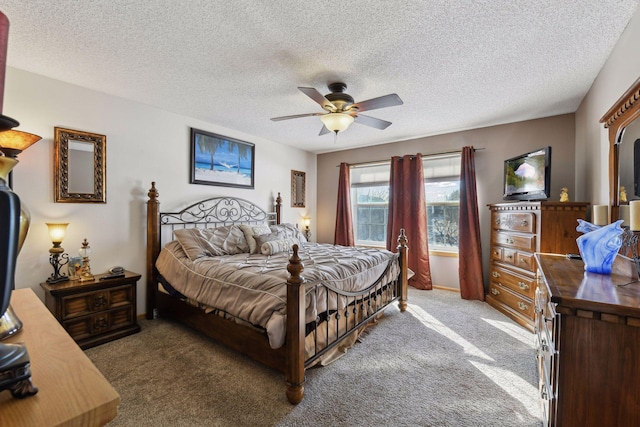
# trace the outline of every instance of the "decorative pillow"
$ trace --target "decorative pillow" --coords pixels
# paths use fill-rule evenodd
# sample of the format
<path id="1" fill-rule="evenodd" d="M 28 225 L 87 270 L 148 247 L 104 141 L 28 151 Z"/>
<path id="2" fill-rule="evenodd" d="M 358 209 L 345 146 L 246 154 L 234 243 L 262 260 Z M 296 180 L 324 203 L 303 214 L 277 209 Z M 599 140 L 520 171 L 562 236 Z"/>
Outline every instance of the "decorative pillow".
<path id="1" fill-rule="evenodd" d="M 209 256 L 232 255 L 249 251 L 249 246 L 242 231 L 237 225 L 228 226 L 209 229 L 193 228 L 174 230 L 175 237 L 190 260 L 194 261 L 200 257 Z"/>
<path id="2" fill-rule="evenodd" d="M 297 239 L 301 243 L 306 243 L 307 240 L 302 232 L 299 228 L 292 224 L 288 223 L 284 223 L 276 225 L 271 225 L 270 228 L 272 232 L 279 232 L 283 234 L 287 238 L 293 238 Z"/>
<path id="3" fill-rule="evenodd" d="M 246 225 L 244 224 L 239 226 L 243 233 L 248 244 L 250 253 L 254 254 L 259 252 L 259 247 L 254 237 L 257 236 L 268 234 L 272 232 L 268 225 L 265 224 L 261 225 Z"/>
<path id="4" fill-rule="evenodd" d="M 279 233 L 272 233 L 259 235 L 254 237 L 255 240 L 258 248 L 262 248 L 262 245 L 267 242 L 277 240 L 281 240 L 287 237 L 283 235 L 284 234 L 277 232 Z"/>
<path id="5" fill-rule="evenodd" d="M 273 255 L 278 253 L 283 252 L 289 251 L 294 244 L 298 244 L 300 243 L 297 239 L 293 238 L 284 238 L 286 239 L 274 240 L 265 242 L 261 246 L 261 250 L 262 254 L 267 255 Z"/>

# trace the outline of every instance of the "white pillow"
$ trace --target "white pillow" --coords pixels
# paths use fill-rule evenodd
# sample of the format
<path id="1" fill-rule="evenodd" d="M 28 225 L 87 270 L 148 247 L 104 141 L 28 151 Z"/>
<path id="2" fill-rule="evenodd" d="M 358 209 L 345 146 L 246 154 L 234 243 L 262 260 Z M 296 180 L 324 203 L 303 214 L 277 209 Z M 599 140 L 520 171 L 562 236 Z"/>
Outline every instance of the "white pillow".
<path id="1" fill-rule="evenodd" d="M 285 239 L 269 241 L 262 244 L 261 249 L 261 253 L 265 255 L 273 255 L 281 252 L 285 252 L 290 250 L 294 244 L 300 244 L 299 240 L 292 238 L 285 238 Z"/>
<path id="2" fill-rule="evenodd" d="M 252 254 L 258 253 L 259 249 L 256 241 L 254 236 L 258 236 L 266 234 L 270 234 L 272 232 L 268 225 L 265 224 L 261 225 L 249 225 L 243 224 L 239 226 L 242 231 L 249 246 L 249 252 Z"/>

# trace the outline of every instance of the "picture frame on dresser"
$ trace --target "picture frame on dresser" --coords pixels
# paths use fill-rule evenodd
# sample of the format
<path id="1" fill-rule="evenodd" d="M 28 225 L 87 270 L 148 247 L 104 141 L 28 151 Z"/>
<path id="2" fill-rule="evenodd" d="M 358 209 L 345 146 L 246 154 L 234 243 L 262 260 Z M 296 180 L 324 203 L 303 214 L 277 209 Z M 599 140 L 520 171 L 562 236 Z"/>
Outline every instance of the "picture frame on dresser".
<path id="1" fill-rule="evenodd" d="M 191 128 L 190 159 L 190 184 L 199 184 L 253 189 L 255 178 L 255 145 L 251 143 L 205 131 Z"/>

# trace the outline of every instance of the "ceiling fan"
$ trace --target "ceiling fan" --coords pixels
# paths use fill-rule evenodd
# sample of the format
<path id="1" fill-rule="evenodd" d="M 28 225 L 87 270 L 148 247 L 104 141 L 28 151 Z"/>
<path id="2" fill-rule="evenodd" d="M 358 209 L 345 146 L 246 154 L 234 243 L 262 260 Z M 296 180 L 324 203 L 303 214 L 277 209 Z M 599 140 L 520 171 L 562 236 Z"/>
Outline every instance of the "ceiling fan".
<path id="1" fill-rule="evenodd" d="M 311 116 L 319 116 L 324 125 L 318 135 L 322 135 L 332 132 L 338 133 L 344 131 L 354 122 L 382 130 L 387 128 L 391 122 L 360 114 L 361 112 L 404 104 L 397 94 L 390 94 L 356 103 L 353 98 L 345 92 L 347 85 L 341 82 L 327 84 L 331 93 L 323 96 L 317 89 L 309 87 L 298 87 L 299 90 L 316 102 L 327 112 L 323 113 L 310 113 L 271 118 L 272 121 L 278 121 Z"/>

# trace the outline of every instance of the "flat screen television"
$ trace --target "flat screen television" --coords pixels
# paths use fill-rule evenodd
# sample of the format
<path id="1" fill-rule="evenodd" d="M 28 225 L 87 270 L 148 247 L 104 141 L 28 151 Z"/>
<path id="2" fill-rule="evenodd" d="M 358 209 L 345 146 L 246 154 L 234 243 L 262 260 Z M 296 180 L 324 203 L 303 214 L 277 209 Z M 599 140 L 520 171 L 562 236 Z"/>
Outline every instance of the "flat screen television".
<path id="1" fill-rule="evenodd" d="M 550 194 L 551 147 L 546 147 L 533 151 L 508 159 L 504 161 L 504 200 L 545 200 L 549 198 Z"/>

